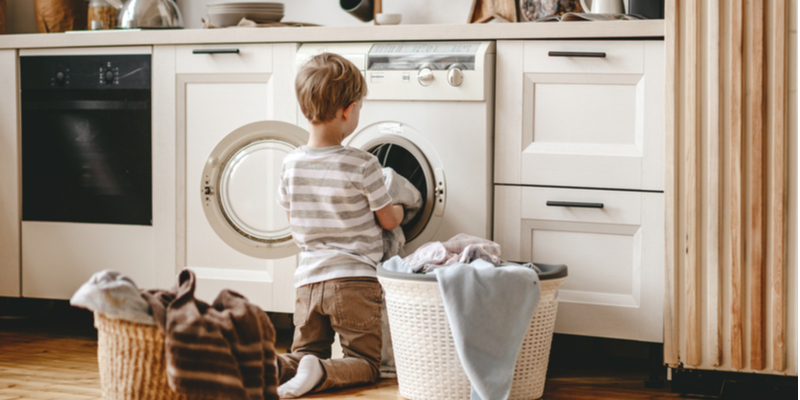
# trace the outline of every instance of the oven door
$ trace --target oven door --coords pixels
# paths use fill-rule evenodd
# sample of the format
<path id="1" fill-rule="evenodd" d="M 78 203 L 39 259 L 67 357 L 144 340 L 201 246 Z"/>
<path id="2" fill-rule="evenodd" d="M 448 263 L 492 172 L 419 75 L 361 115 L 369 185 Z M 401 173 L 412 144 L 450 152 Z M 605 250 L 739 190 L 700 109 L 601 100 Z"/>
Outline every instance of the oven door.
<path id="1" fill-rule="evenodd" d="M 150 90 L 105 90 L 43 91 L 22 91 L 22 185 L 23 221 L 35 221 L 152 225 L 151 117 Z"/>

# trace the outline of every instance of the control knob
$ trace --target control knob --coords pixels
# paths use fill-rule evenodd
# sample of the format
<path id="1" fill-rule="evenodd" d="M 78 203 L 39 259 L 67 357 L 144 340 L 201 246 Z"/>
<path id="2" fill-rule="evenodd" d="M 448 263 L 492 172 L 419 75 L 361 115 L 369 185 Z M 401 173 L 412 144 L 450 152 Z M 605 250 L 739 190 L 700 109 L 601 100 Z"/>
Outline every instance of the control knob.
<path id="1" fill-rule="evenodd" d="M 456 87 L 461 85 L 463 81 L 463 70 L 464 66 L 460 64 L 453 64 L 449 69 L 447 75 L 447 80 L 450 85 Z"/>
<path id="2" fill-rule="evenodd" d="M 55 78 L 57 83 L 62 84 L 65 82 L 65 78 L 66 78 L 65 74 L 61 71 L 58 71 Z"/>
<path id="3" fill-rule="evenodd" d="M 113 71 L 109 70 L 107 70 L 104 75 L 105 80 L 107 84 L 111 84 L 113 83 L 114 75 Z"/>
<path id="4" fill-rule="evenodd" d="M 423 86 L 430 86 L 434 79 L 433 71 L 432 70 L 436 68 L 431 65 L 427 64 L 422 66 L 419 70 L 417 78 L 419 83 Z"/>

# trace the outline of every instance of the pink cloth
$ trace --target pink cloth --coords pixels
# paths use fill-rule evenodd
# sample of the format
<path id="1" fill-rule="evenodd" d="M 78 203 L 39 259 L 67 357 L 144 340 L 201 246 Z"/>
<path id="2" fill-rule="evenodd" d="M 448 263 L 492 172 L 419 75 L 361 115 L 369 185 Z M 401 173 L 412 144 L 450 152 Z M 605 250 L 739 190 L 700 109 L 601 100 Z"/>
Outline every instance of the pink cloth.
<path id="1" fill-rule="evenodd" d="M 469 263 L 480 258 L 497 266 L 501 265 L 501 246 L 489 240 L 465 234 L 459 234 L 444 242 L 430 242 L 420 247 L 413 253 L 402 260 L 414 272 L 430 272 L 438 268 L 447 266 L 457 263 Z"/>

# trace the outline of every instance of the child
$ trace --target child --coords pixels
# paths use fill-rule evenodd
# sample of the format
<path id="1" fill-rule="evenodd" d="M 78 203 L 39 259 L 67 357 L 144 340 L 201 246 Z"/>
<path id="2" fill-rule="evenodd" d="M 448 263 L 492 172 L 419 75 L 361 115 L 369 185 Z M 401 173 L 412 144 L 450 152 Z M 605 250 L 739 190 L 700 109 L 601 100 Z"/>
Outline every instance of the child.
<path id="1" fill-rule="evenodd" d="M 302 250 L 294 277 L 297 297 L 294 318 L 295 329 L 292 353 L 279 356 L 279 396 L 284 397 L 299 397 L 309 392 L 374 382 L 378 379 L 381 357 L 381 316 L 382 290 L 377 280 L 375 268 L 383 253 L 382 229 L 393 230 L 403 219 L 403 207 L 393 204 L 385 186 L 380 164 L 374 156 L 362 150 L 342 146 L 342 141 L 356 129 L 363 100 L 367 91 L 365 79 L 355 65 L 338 55 L 323 53 L 312 58 L 299 72 L 295 82 L 297 98 L 303 113 L 310 122 L 309 142 L 285 157 L 282 170 L 278 202 L 287 211 L 294 240 Z M 330 359 L 334 333 L 339 334 L 345 358 Z"/>

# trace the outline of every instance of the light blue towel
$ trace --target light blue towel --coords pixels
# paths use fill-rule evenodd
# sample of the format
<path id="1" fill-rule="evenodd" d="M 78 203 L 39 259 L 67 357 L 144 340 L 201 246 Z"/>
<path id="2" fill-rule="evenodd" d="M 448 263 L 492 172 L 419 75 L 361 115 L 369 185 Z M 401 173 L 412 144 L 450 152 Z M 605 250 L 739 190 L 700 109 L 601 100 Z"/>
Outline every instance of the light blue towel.
<path id="1" fill-rule="evenodd" d="M 400 256 L 394 256 L 389 259 L 382 262 L 382 266 L 385 270 L 393 272 L 406 273 L 413 273 L 410 267 L 406 264 L 405 264 Z"/>
<path id="2" fill-rule="evenodd" d="M 517 357 L 537 306 L 541 292 L 538 275 L 533 269 L 513 266 L 495 268 L 492 264 L 479 259 L 470 264 L 459 264 L 434 270 L 442 293 L 446 314 L 454 338 L 456 350 L 462 365 L 471 383 L 471 400 L 505 400 L 509 397 Z"/>

